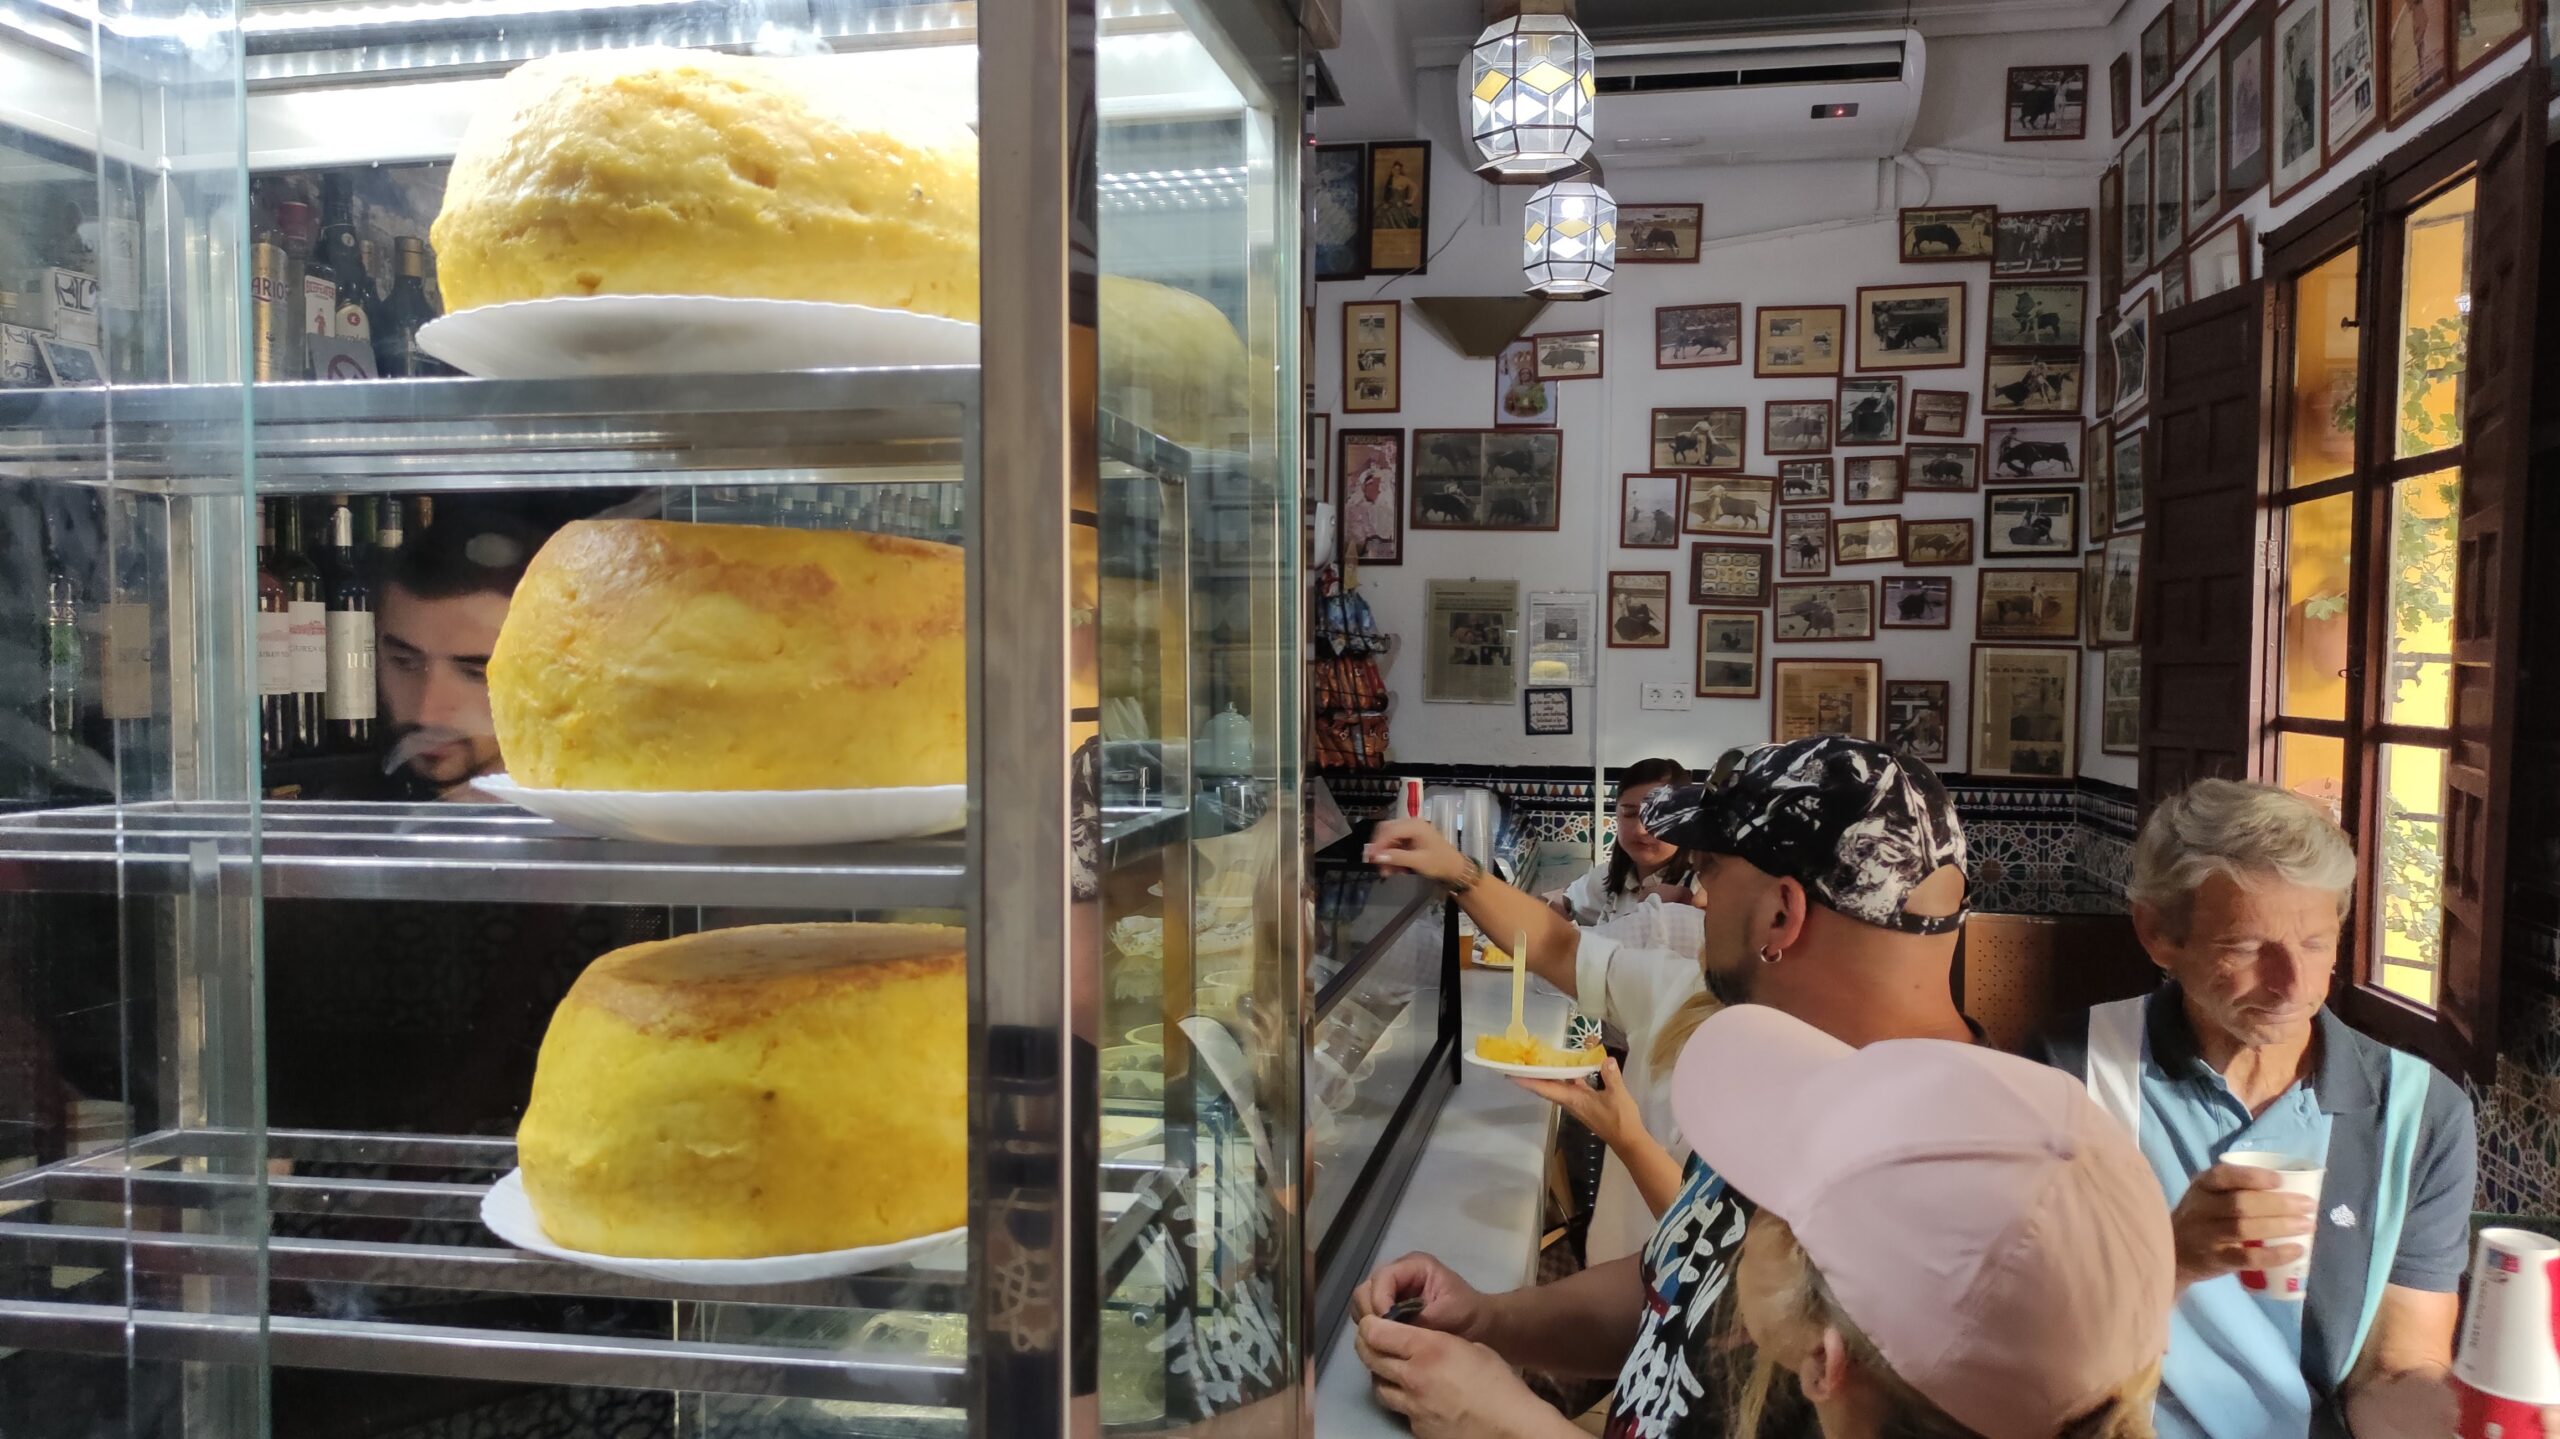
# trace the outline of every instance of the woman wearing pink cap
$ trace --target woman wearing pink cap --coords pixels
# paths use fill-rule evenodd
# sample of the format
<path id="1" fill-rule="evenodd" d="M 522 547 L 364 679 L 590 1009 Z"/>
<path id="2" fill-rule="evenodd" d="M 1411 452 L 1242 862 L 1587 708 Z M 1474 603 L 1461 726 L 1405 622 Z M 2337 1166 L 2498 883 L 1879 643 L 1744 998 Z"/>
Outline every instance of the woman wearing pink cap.
<path id="1" fill-rule="evenodd" d="M 2146 1439 L 2175 1286 L 2174 1238 L 2159 1187 L 2133 1144 L 2075 1083 L 2056 1084 L 2031 1061 L 1938 1040 L 1888 1040 L 1856 1049 L 1774 1008 L 1741 1005 L 1705 1020 L 1684 1053 L 1674 1081 L 1674 1105 L 1700 1156 L 1758 1205 L 1736 1274 L 1738 1312 L 1759 1353 L 1736 1433 L 1753 1434 L 1776 1372 L 1790 1371 L 1833 1439 Z M 1750 1087 L 1768 1102 L 1736 1106 L 1714 1099 Z"/>

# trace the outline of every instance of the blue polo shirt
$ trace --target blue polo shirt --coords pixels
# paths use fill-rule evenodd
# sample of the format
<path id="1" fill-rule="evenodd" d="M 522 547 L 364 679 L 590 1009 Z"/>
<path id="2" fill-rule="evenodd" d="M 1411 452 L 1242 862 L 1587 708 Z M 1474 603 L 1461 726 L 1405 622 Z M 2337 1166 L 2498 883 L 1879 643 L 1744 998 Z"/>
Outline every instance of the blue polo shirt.
<path id="1" fill-rule="evenodd" d="M 2295 1303 L 2260 1297 L 2230 1274 L 2186 1289 L 2175 1308 L 2155 1419 L 2160 1439 L 2347 1439 L 2338 1383 L 2348 1370 L 2374 1257 L 2370 1212 L 2378 1193 L 2390 1051 L 2323 1010 L 2318 1016 L 2315 1070 L 2254 1117 L 2200 1054 L 2178 986 L 2171 982 L 2147 999 L 2140 1094 L 2143 1150 L 2174 1209 L 2193 1178 L 2234 1150 L 2270 1150 L 2321 1158 L 2327 1164 L 2305 1300 Z M 2405 1217 L 2387 1283 L 2430 1292 L 2454 1292 L 2467 1262 L 2476 1163 L 2472 1107 L 2459 1086 L 2430 1069 Z M 2029 1048 L 2029 1055 L 2086 1079 L 2086 1022 Z"/>

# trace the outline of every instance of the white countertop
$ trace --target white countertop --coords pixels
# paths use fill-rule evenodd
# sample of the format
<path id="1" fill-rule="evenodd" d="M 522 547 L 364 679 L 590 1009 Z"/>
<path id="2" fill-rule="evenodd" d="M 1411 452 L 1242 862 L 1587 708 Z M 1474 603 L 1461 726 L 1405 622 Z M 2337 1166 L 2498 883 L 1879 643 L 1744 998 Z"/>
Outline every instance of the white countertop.
<path id="1" fill-rule="evenodd" d="M 1557 1110 L 1499 1075 L 1461 1063 L 1461 1080 L 1445 1102 L 1379 1243 L 1372 1266 L 1414 1251 L 1432 1253 L 1470 1284 L 1487 1292 L 1517 1288 L 1533 1280 L 1544 1211 L 1546 1170 Z M 1406 1425 L 1371 1399 L 1366 1372 L 1352 1349 L 1353 1326 L 1346 1322 L 1320 1373 L 1316 1391 L 1314 1432 L 1326 1439 L 1404 1436 Z M 1475 1034 L 1508 1027 L 1510 975 L 1468 966 L 1461 975 L 1462 1053 L 1471 1049 Z M 1526 1026 L 1542 1041 L 1561 1044 L 1573 1006 L 1565 996 L 1533 977 L 1524 1004 Z"/>

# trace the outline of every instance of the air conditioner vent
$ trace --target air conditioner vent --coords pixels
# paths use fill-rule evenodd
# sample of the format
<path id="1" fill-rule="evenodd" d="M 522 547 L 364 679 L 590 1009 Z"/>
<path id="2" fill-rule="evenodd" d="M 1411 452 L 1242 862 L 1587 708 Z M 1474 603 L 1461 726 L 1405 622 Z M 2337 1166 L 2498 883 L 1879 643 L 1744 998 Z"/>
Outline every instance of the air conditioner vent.
<path id="1" fill-rule="evenodd" d="M 1812 85 L 1900 81 L 1903 67 L 1899 61 L 1801 67 L 1704 70 L 1637 74 L 1599 74 L 1596 87 L 1602 94 L 1639 94 L 1780 85 Z"/>

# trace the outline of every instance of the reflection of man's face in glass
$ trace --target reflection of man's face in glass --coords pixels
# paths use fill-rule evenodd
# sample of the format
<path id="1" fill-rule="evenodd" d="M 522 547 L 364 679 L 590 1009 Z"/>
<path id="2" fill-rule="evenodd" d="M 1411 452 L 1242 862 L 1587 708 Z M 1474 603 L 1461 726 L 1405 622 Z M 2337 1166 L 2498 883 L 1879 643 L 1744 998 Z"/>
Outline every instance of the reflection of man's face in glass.
<path id="1" fill-rule="evenodd" d="M 384 586 L 381 601 L 379 648 L 380 685 L 396 751 L 417 778 L 446 787 L 503 769 L 490 711 L 486 666 L 510 605 L 509 595 L 483 590 L 444 598 L 423 598 L 394 581 Z"/>

